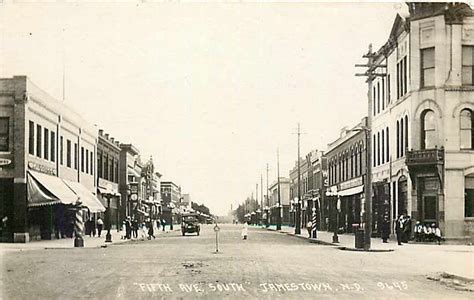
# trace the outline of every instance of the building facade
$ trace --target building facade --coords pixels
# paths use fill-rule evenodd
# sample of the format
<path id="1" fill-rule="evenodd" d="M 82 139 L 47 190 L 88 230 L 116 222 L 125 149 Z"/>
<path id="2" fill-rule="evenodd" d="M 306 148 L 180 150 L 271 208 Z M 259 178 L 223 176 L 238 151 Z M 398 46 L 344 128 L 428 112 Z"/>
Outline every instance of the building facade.
<path id="1" fill-rule="evenodd" d="M 121 196 L 120 216 L 119 218 L 122 222 L 126 217 L 137 218 L 145 214 L 140 208 L 143 199 L 145 195 L 144 181 L 141 175 L 142 167 L 139 155 L 139 151 L 133 144 L 120 144 L 119 180 L 119 189 Z"/>
<path id="2" fill-rule="evenodd" d="M 99 131 L 97 147 L 97 187 L 99 199 L 106 208 L 105 216 L 106 224 L 110 223 L 111 227 L 115 228 L 119 228 L 121 223 L 120 218 L 119 209 L 121 201 L 121 195 L 119 191 L 119 178 L 120 147 L 120 143 L 106 133 L 101 129 Z"/>
<path id="3" fill-rule="evenodd" d="M 181 193 L 181 187 L 175 183 L 171 181 L 162 181 L 160 185 L 162 204 L 162 216 L 167 224 L 171 224 L 172 220 L 175 224 L 178 221 L 175 215 L 175 208 L 179 206 L 179 202 L 182 196 Z"/>
<path id="4" fill-rule="evenodd" d="M 278 213 L 280 212 L 281 216 L 281 221 L 283 225 L 290 225 L 290 180 L 285 177 L 280 177 L 279 184 L 277 180 L 269 186 L 269 197 L 268 206 L 270 214 L 269 215 L 269 219 L 270 224 L 277 224 Z M 278 203 L 278 192 L 280 192 L 280 198 L 281 210 L 279 210 Z"/>
<path id="5" fill-rule="evenodd" d="M 97 186 L 96 159 L 97 130 L 62 102 L 53 98 L 36 86 L 25 76 L 16 76 L 12 78 L 0 79 L 0 161 L 0 214 L 7 219 L 6 228 L 2 234 L 3 241 L 26 242 L 30 240 L 72 237 L 76 204 L 86 208 L 86 218 L 92 213 L 105 211 L 104 207 L 95 195 Z"/>
<path id="6" fill-rule="evenodd" d="M 337 229 L 340 232 L 353 232 L 354 228 L 360 226 L 363 219 L 365 198 L 364 200 L 364 177 L 366 173 L 366 151 L 365 147 L 366 141 L 366 132 L 360 129 L 367 125 L 365 117 L 361 122 L 351 129 L 343 128 L 339 138 L 333 142 L 329 144 L 325 156 L 327 160 L 328 176 L 328 188 L 326 192 L 326 197 L 323 210 L 328 217 L 328 224 L 327 229 L 333 231 Z"/>
<path id="7" fill-rule="evenodd" d="M 439 3 L 408 3 L 410 15 L 406 20 L 397 15 L 387 43 L 376 53 L 375 62 L 387 66 L 378 68 L 377 72 L 383 75 L 374 80 L 372 88 L 373 112 L 372 136 L 374 149 L 372 157 L 375 201 L 382 202 L 391 201 L 391 219 L 403 213 L 411 215 L 412 219 L 427 224 L 435 223 L 439 225 L 444 236 L 451 240 L 473 240 L 474 164 L 473 128 L 474 90 L 473 73 L 474 37 L 474 17 L 468 5 L 460 3 L 453 4 Z"/>

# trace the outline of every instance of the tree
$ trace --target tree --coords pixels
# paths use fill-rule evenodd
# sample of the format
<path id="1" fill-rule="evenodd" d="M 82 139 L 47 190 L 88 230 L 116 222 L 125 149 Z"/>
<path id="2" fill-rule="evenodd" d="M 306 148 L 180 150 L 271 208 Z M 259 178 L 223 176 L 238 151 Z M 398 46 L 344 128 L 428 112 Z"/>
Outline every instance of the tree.
<path id="1" fill-rule="evenodd" d="M 198 204 L 194 202 L 191 203 L 191 208 L 197 212 L 199 211 L 200 212 L 209 216 L 211 216 L 210 209 L 203 204 Z"/>

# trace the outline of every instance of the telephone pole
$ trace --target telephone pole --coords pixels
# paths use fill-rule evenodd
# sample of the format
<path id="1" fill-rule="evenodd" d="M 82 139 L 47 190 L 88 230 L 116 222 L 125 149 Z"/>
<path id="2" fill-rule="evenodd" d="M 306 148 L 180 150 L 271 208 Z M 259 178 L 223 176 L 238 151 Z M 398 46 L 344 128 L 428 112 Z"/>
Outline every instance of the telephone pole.
<path id="1" fill-rule="evenodd" d="M 266 205 L 269 206 L 268 190 L 268 177 L 269 167 L 267 162 L 266 171 L 266 176 L 267 174 L 266 179 Z"/>
<path id="2" fill-rule="evenodd" d="M 371 162 L 372 154 L 371 130 L 372 124 L 372 110 L 373 106 L 372 90 L 373 80 L 377 78 L 386 76 L 386 72 L 378 72 L 378 68 L 386 68 L 388 65 L 378 65 L 374 59 L 376 55 L 372 50 L 372 45 L 371 43 L 367 54 L 363 55 L 363 58 L 368 58 L 367 64 L 357 64 L 354 66 L 367 68 L 365 72 L 356 74 L 356 76 L 362 76 L 367 77 L 368 89 L 368 107 L 367 124 L 362 128 L 365 132 L 366 142 L 366 164 L 365 185 L 364 190 L 365 188 L 364 223 L 364 250 L 370 250 L 371 245 L 372 223 L 372 173 L 372 160 Z"/>
<path id="3" fill-rule="evenodd" d="M 300 221 L 301 215 L 300 216 L 301 206 L 301 189 L 300 182 L 301 178 L 300 161 L 300 138 L 301 132 L 300 127 L 300 123 L 298 122 L 297 134 L 298 138 L 297 141 L 298 151 L 297 156 L 298 154 L 297 160 L 297 164 L 298 178 L 297 183 L 298 181 L 298 190 L 297 188 L 298 194 L 296 206 L 295 227 L 295 234 L 300 234 L 301 232 L 301 219 Z"/>
<path id="4" fill-rule="evenodd" d="M 281 211 L 282 207 L 281 206 L 280 185 L 279 162 L 279 150 L 277 147 L 277 182 L 278 200 L 278 207 L 277 226 L 276 230 L 281 230 L 281 222 L 282 224 Z"/>

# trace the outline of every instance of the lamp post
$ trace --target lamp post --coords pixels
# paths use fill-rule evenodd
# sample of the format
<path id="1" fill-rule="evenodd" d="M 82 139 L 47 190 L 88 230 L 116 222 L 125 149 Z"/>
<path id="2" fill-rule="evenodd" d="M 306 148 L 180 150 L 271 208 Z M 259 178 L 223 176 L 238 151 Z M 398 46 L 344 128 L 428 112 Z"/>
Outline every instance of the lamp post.
<path id="1" fill-rule="evenodd" d="M 371 247 L 372 221 L 372 179 L 371 168 L 372 170 L 371 159 L 372 154 L 371 151 L 371 139 L 370 141 L 371 133 L 371 129 L 365 125 L 360 128 L 356 128 L 351 131 L 364 131 L 365 137 L 366 156 L 365 171 L 364 190 L 365 194 L 364 213 L 364 250 L 368 251 Z M 369 115 L 370 117 L 370 110 Z M 369 117 L 368 120 L 369 123 Z"/>
<path id="2" fill-rule="evenodd" d="M 107 202 L 108 208 L 107 206 L 106 223 L 107 229 L 106 238 L 105 242 L 112 242 L 112 239 L 110 231 L 111 229 L 111 212 L 110 203 L 111 199 L 109 194 L 107 198 Z"/>
<path id="3" fill-rule="evenodd" d="M 338 237 L 339 223 L 339 215 L 341 207 L 341 201 L 339 196 L 337 196 L 336 211 L 336 222 L 334 230 L 333 239 L 333 243 L 339 243 Z"/>
<path id="4" fill-rule="evenodd" d="M 300 221 L 301 213 L 301 203 L 299 198 L 297 196 L 295 199 L 296 212 L 295 210 L 295 234 L 301 234 L 301 219 Z"/>
<path id="5" fill-rule="evenodd" d="M 173 215 L 174 203 L 172 202 L 171 201 L 169 205 L 170 211 L 170 230 L 173 231 Z"/>

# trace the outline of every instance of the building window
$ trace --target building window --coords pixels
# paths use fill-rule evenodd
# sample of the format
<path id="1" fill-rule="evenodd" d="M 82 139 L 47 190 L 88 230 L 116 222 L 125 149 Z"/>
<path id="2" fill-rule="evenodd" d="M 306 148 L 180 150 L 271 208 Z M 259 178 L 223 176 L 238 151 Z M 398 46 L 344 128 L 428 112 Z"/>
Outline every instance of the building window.
<path id="1" fill-rule="evenodd" d="M 110 181 L 113 182 L 114 182 L 114 161 L 112 156 L 110 159 L 109 165 L 110 167 L 110 173 L 109 171 L 110 177 Z"/>
<path id="2" fill-rule="evenodd" d="M 29 121 L 29 154 L 34 155 L 34 150 L 35 146 L 34 141 L 34 123 L 33 121 Z"/>
<path id="3" fill-rule="evenodd" d="M 84 147 L 81 147 L 81 172 L 84 172 Z"/>
<path id="4" fill-rule="evenodd" d="M 44 145 L 43 143 L 44 149 L 44 159 L 48 160 L 49 158 L 49 146 L 50 148 L 49 139 L 49 130 L 46 128 L 44 128 Z"/>
<path id="5" fill-rule="evenodd" d="M 436 147 L 437 145 L 436 121 L 434 112 L 431 110 L 425 110 L 421 116 L 421 149 L 431 149 Z"/>
<path id="6" fill-rule="evenodd" d="M 63 136 L 61 136 L 60 139 L 60 164 L 63 165 Z"/>
<path id="7" fill-rule="evenodd" d="M 401 98 L 400 97 L 400 65 L 401 64 L 397 63 L 397 71 L 396 69 L 397 76 L 397 80 L 396 78 L 397 84 L 397 99 Z"/>
<path id="8" fill-rule="evenodd" d="M 391 86 L 390 74 L 388 74 L 387 77 L 387 103 L 390 104 L 391 100 L 391 88 L 390 84 Z"/>
<path id="9" fill-rule="evenodd" d="M 51 153 L 50 157 L 52 162 L 55 162 L 56 158 L 56 135 L 54 131 L 51 131 L 51 140 L 50 147 Z"/>
<path id="10" fill-rule="evenodd" d="M 94 175 L 94 171 L 93 173 L 94 167 L 94 163 L 93 165 L 94 160 L 94 156 L 92 151 L 90 151 L 90 174 L 93 175 Z"/>
<path id="11" fill-rule="evenodd" d="M 109 158 L 108 159 L 108 154 L 106 154 L 104 158 L 104 178 L 105 180 L 109 180 L 109 176 L 108 172 L 109 172 L 108 162 Z"/>
<path id="12" fill-rule="evenodd" d="M 383 130 L 382 129 L 381 134 L 381 163 L 384 164 L 385 162 L 385 131 Z"/>
<path id="13" fill-rule="evenodd" d="M 400 121 L 400 157 L 403 157 L 404 155 L 404 121 L 403 117 Z"/>
<path id="14" fill-rule="evenodd" d="M 398 120 L 397 119 L 396 134 L 396 157 L 399 158 L 400 156 L 400 125 Z"/>
<path id="15" fill-rule="evenodd" d="M 98 150 L 97 153 L 97 160 L 98 172 L 98 176 L 99 178 L 103 178 L 102 163 L 102 152 Z"/>
<path id="16" fill-rule="evenodd" d="M 377 113 L 380 113 L 380 106 L 381 108 L 380 102 L 381 98 L 380 100 L 380 82 L 377 82 Z"/>
<path id="17" fill-rule="evenodd" d="M 460 114 L 460 129 L 461 149 L 474 149 L 474 129 L 473 131 L 474 124 L 474 120 L 472 111 L 468 109 L 463 109 Z"/>
<path id="18" fill-rule="evenodd" d="M 118 183 L 119 179 L 119 167 L 118 160 L 116 160 L 115 165 L 115 181 L 113 182 Z"/>
<path id="19" fill-rule="evenodd" d="M 386 131 L 386 158 L 388 162 L 390 159 L 390 153 L 389 148 L 390 150 L 389 135 L 389 129 L 387 126 Z"/>
<path id="20" fill-rule="evenodd" d="M 464 217 L 470 218 L 474 217 L 474 177 L 465 177 L 465 189 L 464 210 Z"/>
<path id="21" fill-rule="evenodd" d="M 68 138 L 67 140 L 66 147 L 66 166 L 70 168 L 71 166 L 72 159 L 71 158 L 72 155 L 71 142 Z"/>
<path id="22" fill-rule="evenodd" d="M 74 169 L 78 169 L 79 152 L 78 144 L 76 142 L 74 145 Z"/>
<path id="23" fill-rule="evenodd" d="M 376 164 L 376 136 L 374 133 L 373 138 L 373 165 L 375 168 Z"/>
<path id="24" fill-rule="evenodd" d="M 42 156 L 42 127 L 41 125 L 37 125 L 36 132 L 36 153 L 37 157 L 41 158 Z"/>
<path id="25" fill-rule="evenodd" d="M 9 118 L 7 117 L 1 117 L 0 120 L 0 151 L 9 151 Z"/>
<path id="26" fill-rule="evenodd" d="M 405 132 L 404 135 L 404 152 L 406 155 L 406 150 L 407 150 L 409 146 L 408 145 L 408 139 L 409 141 L 408 132 L 408 116 L 405 116 L 404 119 Z"/>
<path id="27" fill-rule="evenodd" d="M 377 135 L 377 165 L 380 165 L 381 163 L 380 142 L 380 132 L 378 132 Z"/>
<path id="28" fill-rule="evenodd" d="M 474 55 L 473 46 L 462 46 L 462 85 L 474 85 L 474 78 L 473 74 L 474 66 L 474 61 L 473 57 Z"/>
<path id="29" fill-rule="evenodd" d="M 435 49 L 433 46 L 432 48 L 428 48 L 424 49 L 421 50 L 421 87 L 430 87 L 434 86 L 435 82 Z"/>
<path id="30" fill-rule="evenodd" d="M 376 92 L 376 88 L 374 85 L 373 90 L 373 113 L 374 117 L 376 115 L 377 107 Z"/>
<path id="31" fill-rule="evenodd" d="M 402 61 L 403 65 L 403 74 L 402 72 L 403 78 L 403 95 L 405 95 L 406 94 L 408 90 L 407 85 L 408 87 L 408 79 L 407 62 L 407 56 L 405 56 Z"/>
<path id="32" fill-rule="evenodd" d="M 85 156 L 85 171 L 88 175 L 89 173 L 89 151 L 90 150 L 86 149 Z"/>
<path id="33" fill-rule="evenodd" d="M 382 86 L 381 84 L 382 88 L 382 110 L 386 109 L 385 108 L 385 78 L 382 78 Z"/>

